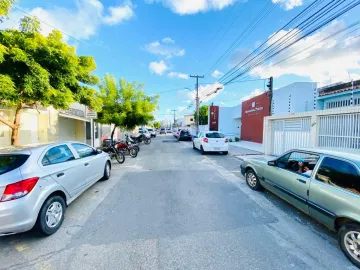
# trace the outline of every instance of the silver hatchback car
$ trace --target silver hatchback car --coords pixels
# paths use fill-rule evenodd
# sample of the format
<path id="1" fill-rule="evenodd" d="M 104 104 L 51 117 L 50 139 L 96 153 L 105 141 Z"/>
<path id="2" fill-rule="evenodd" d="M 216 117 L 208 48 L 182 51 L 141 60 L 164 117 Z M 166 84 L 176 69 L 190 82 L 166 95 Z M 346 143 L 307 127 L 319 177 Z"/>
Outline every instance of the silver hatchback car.
<path id="1" fill-rule="evenodd" d="M 13 147 L 0 150 L 0 236 L 27 231 L 35 226 L 46 235 L 50 235 L 56 232 L 62 224 L 67 205 L 73 201 L 83 192 L 100 179 L 107 180 L 110 176 L 111 164 L 109 155 L 80 142 L 62 142 L 31 147 Z"/>

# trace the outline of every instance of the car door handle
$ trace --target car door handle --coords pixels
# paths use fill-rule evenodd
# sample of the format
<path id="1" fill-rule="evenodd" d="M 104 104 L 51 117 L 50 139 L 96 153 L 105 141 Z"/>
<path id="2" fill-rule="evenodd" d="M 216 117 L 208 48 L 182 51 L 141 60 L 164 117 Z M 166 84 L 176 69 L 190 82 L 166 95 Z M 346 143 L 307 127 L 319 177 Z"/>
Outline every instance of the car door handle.
<path id="1" fill-rule="evenodd" d="M 89 166 L 89 163 L 85 163 L 85 166 Z"/>
<path id="2" fill-rule="evenodd" d="M 297 179 L 298 181 L 304 184 L 308 183 L 304 180 L 302 179 L 301 179 Z"/>
<path id="3" fill-rule="evenodd" d="M 58 172 L 57 177 L 61 177 L 65 175 L 64 173 L 59 173 Z"/>

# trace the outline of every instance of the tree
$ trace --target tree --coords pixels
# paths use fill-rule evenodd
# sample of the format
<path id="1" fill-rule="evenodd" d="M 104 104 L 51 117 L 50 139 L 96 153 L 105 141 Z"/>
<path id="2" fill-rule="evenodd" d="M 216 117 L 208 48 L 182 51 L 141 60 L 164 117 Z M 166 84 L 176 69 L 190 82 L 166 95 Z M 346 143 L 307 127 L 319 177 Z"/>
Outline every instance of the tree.
<path id="1" fill-rule="evenodd" d="M 102 101 L 102 109 L 100 113 L 99 112 L 97 122 L 104 124 L 114 124 L 114 128 L 111 134 L 111 140 L 113 140 L 114 132 L 117 127 L 123 128 L 127 130 L 131 130 L 140 125 L 145 125 L 154 119 L 153 113 L 157 108 L 158 96 L 150 97 L 143 92 L 143 86 L 136 83 L 129 83 L 122 79 L 118 82 L 115 77 L 108 74 L 107 73 L 100 84 L 100 92 L 99 96 Z"/>
<path id="2" fill-rule="evenodd" d="M 161 127 L 161 123 L 157 121 L 153 123 L 153 125 L 155 129 L 159 129 Z"/>
<path id="3" fill-rule="evenodd" d="M 207 105 L 202 105 L 199 109 L 199 116 L 200 122 L 199 120 L 199 125 L 207 125 L 208 123 L 208 110 L 209 106 Z M 195 122 L 197 118 L 196 112 L 195 110 L 194 117 Z"/>
<path id="4" fill-rule="evenodd" d="M 18 1 L 16 0 L 0 0 L 0 17 L 5 16 L 7 16 L 11 9 L 12 5 L 16 2 Z"/>
<path id="5" fill-rule="evenodd" d="M 94 59 L 88 56 L 77 56 L 74 47 L 68 45 L 62 41 L 62 34 L 58 31 L 54 31 L 45 37 L 39 33 L 39 24 L 37 20 L 29 17 L 21 19 L 20 30 L 9 29 L 0 31 L 0 105 L 13 108 L 15 111 L 15 116 L 13 122 L 0 117 L 0 121 L 12 129 L 11 144 L 18 145 L 20 123 L 22 111 L 26 107 L 38 108 L 38 106 L 42 106 L 46 107 L 51 105 L 57 109 L 68 109 L 71 103 L 78 102 L 97 110 L 101 109 L 101 100 L 95 96 L 96 90 L 88 86 L 98 84 L 98 78 L 91 73 L 97 68 Z"/>

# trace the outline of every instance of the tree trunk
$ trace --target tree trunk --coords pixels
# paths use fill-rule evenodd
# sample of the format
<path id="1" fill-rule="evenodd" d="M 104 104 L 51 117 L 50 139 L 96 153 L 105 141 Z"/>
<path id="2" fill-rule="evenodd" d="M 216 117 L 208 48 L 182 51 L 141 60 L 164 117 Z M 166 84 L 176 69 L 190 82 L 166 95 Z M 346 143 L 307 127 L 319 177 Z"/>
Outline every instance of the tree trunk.
<path id="1" fill-rule="evenodd" d="M 18 106 L 15 113 L 14 124 L 14 125 L 12 129 L 11 144 L 14 145 L 18 145 L 19 143 L 19 139 L 20 123 L 22 111 L 23 110 L 22 106 Z"/>
<path id="2" fill-rule="evenodd" d="M 113 143 L 113 139 L 116 128 L 116 125 L 114 125 L 114 129 L 112 130 L 111 137 L 111 143 Z"/>

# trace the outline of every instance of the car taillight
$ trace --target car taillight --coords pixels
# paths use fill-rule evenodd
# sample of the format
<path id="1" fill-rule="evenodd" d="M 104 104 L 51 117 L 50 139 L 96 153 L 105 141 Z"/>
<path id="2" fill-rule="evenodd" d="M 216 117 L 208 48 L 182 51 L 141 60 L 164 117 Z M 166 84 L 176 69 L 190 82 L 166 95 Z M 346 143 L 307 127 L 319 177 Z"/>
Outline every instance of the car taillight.
<path id="1" fill-rule="evenodd" d="M 208 143 L 208 138 L 204 138 L 203 141 L 203 142 Z"/>
<path id="2" fill-rule="evenodd" d="M 229 143 L 227 142 L 229 141 L 227 137 L 225 140 L 225 143 Z"/>
<path id="3" fill-rule="evenodd" d="M 39 179 L 39 177 L 34 177 L 32 178 L 27 179 L 11 184 L 7 185 L 3 194 L 0 201 L 2 202 L 7 201 L 14 200 L 25 196 L 32 191 L 32 190 L 36 184 Z"/>

